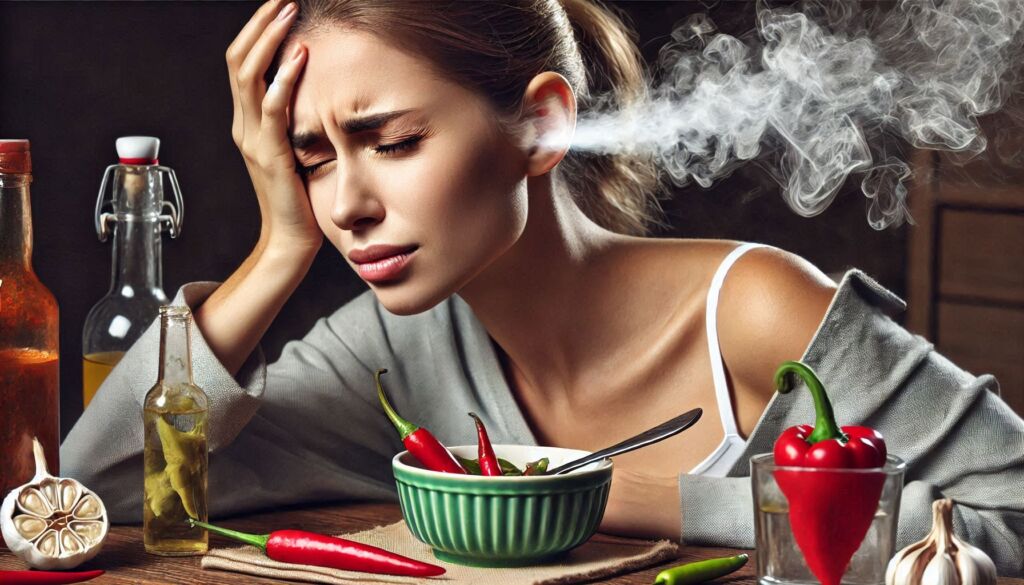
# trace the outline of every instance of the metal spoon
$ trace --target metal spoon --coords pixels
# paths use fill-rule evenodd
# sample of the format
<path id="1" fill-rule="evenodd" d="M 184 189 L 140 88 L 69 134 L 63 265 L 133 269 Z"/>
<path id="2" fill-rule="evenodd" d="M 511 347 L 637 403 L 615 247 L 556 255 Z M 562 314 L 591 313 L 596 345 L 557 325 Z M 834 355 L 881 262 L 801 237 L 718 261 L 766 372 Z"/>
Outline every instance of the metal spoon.
<path id="1" fill-rule="evenodd" d="M 677 434 L 688 428 L 698 421 L 702 414 L 702 408 L 696 408 L 610 447 L 569 462 L 547 471 L 544 475 L 562 474 L 582 467 L 590 463 L 627 452 L 661 441 Z"/>

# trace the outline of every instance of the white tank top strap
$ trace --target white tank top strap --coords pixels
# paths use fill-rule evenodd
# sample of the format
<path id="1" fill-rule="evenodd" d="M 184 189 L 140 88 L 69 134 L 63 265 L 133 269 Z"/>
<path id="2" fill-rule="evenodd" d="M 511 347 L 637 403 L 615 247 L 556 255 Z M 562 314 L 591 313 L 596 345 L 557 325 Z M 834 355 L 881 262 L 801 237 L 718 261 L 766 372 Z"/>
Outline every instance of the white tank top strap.
<path id="1" fill-rule="evenodd" d="M 706 459 L 689 473 L 719 476 L 724 476 L 742 453 L 747 443 L 739 435 L 724 368 L 719 342 L 717 326 L 717 313 L 721 289 L 727 274 L 736 261 L 748 251 L 766 245 L 755 243 L 747 243 L 739 246 L 729 253 L 718 268 L 713 278 L 707 295 L 706 312 L 706 326 L 713 382 L 720 419 L 725 435 L 722 442 Z"/>

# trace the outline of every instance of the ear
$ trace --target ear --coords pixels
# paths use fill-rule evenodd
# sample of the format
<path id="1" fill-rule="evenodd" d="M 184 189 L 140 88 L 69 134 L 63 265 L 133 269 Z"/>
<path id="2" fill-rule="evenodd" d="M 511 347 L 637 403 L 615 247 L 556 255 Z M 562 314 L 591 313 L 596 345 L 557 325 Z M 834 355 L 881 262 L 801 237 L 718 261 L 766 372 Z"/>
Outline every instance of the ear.
<path id="1" fill-rule="evenodd" d="M 525 131 L 524 135 L 526 152 L 528 159 L 528 176 L 538 176 L 547 173 L 563 159 L 568 150 L 575 129 L 577 104 L 573 90 L 567 80 L 560 74 L 548 71 L 539 74 L 531 80 L 524 95 L 523 106 Z"/>

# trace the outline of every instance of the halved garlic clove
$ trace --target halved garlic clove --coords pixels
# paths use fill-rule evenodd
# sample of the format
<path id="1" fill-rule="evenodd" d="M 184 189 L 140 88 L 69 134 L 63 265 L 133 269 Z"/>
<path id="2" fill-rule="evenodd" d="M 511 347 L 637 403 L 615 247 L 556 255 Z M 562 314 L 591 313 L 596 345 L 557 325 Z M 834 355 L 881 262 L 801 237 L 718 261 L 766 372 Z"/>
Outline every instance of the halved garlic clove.
<path id="1" fill-rule="evenodd" d="M 51 510 L 56 511 L 60 509 L 60 501 L 58 493 L 58 481 L 54 478 L 49 478 L 40 482 L 38 486 L 39 491 L 45 499 L 47 504 Z"/>
<path id="2" fill-rule="evenodd" d="M 81 498 L 75 507 L 72 513 L 73 517 L 77 519 L 98 519 L 102 517 L 104 512 L 103 507 L 99 499 L 93 494 L 88 494 Z"/>
<path id="3" fill-rule="evenodd" d="M 74 504 L 81 498 L 81 486 L 77 481 L 66 478 L 62 478 L 59 482 L 58 487 L 58 511 L 65 514 L 72 512 Z"/>
<path id="4" fill-rule="evenodd" d="M 72 568 L 92 558 L 99 552 L 109 529 L 109 520 L 102 502 L 97 495 L 72 478 L 55 478 L 47 472 L 42 446 L 34 440 L 33 449 L 36 465 L 36 474 L 30 482 L 10 492 L 0 506 L 0 528 L 9 549 L 34 568 L 45 570 Z"/>
<path id="5" fill-rule="evenodd" d="M 28 515 L 20 515 L 14 518 L 14 524 L 19 533 L 27 540 L 33 540 L 47 529 L 47 522 L 37 517 Z"/>
<path id="6" fill-rule="evenodd" d="M 86 544 L 69 528 L 66 527 L 60 530 L 59 537 L 62 554 L 77 554 L 82 552 L 86 548 Z"/>
<path id="7" fill-rule="evenodd" d="M 55 557 L 59 556 L 60 551 L 58 533 L 54 530 L 51 529 L 46 531 L 35 544 L 35 547 L 39 552 L 48 557 Z"/>
<path id="8" fill-rule="evenodd" d="M 48 502 L 48 498 L 44 495 L 43 491 L 34 487 L 28 487 L 20 492 L 17 498 L 18 506 L 25 512 L 39 517 L 46 518 L 52 515 L 54 511 Z"/>
<path id="9" fill-rule="evenodd" d="M 88 545 L 95 544 L 101 541 L 104 530 L 104 523 L 97 521 L 81 521 L 77 520 L 69 523 L 69 528 L 75 532 L 83 542 Z"/>

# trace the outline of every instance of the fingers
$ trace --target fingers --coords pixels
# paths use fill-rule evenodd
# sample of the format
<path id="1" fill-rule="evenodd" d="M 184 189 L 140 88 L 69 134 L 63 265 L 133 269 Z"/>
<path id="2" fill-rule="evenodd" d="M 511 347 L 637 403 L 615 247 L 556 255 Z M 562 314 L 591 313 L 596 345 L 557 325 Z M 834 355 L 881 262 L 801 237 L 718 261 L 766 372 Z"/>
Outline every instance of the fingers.
<path id="1" fill-rule="evenodd" d="M 287 168 L 290 172 L 294 167 L 294 160 L 292 151 L 287 139 L 288 119 L 288 108 L 295 85 L 305 61 L 306 49 L 299 43 L 282 59 L 279 68 L 273 81 L 269 87 L 262 102 L 260 135 L 270 139 L 261 140 L 259 156 L 263 164 L 269 167 Z"/>
<path id="2" fill-rule="evenodd" d="M 297 13 L 297 5 L 292 1 L 286 5 L 266 27 L 252 46 L 240 67 L 237 74 L 238 93 L 243 115 L 243 136 L 260 128 L 260 108 L 265 92 L 264 76 L 272 61 L 276 51 L 285 37 Z"/>
<path id="3" fill-rule="evenodd" d="M 237 80 L 237 74 L 247 56 L 269 23 L 273 22 L 284 6 L 285 0 L 270 0 L 261 6 L 238 34 L 227 50 L 225 55 L 229 74 L 229 82 L 232 94 L 234 115 L 232 127 L 232 133 L 237 145 L 241 146 L 242 122 L 242 113 Z"/>

